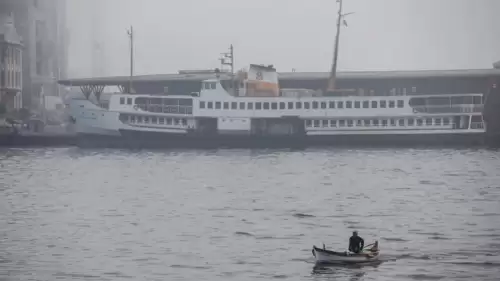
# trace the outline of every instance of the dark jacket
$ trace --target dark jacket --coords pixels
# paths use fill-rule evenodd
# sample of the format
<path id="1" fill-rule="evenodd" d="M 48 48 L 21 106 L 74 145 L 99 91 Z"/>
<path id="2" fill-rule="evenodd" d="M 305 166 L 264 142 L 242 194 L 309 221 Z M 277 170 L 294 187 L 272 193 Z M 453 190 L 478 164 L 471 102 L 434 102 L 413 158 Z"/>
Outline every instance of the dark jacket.
<path id="1" fill-rule="evenodd" d="M 360 253 L 363 249 L 364 245 L 364 241 L 361 237 L 357 236 L 351 236 L 349 240 L 349 251 L 356 253 Z"/>

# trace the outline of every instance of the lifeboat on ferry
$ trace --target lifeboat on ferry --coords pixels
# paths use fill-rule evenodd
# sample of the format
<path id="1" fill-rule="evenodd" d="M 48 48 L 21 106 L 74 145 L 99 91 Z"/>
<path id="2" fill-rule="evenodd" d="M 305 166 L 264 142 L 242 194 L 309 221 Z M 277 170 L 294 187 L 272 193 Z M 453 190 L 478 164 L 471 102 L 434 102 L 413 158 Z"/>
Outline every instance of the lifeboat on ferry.
<path id="1" fill-rule="evenodd" d="M 325 247 L 319 248 L 313 245 L 312 253 L 314 257 L 317 264 L 334 264 L 338 263 L 349 264 L 368 263 L 378 261 L 380 256 L 380 251 L 378 247 L 378 242 L 376 241 L 371 248 L 365 249 L 360 253 L 354 253 L 346 251 L 342 252 L 338 252 L 330 250 L 325 249 Z"/>

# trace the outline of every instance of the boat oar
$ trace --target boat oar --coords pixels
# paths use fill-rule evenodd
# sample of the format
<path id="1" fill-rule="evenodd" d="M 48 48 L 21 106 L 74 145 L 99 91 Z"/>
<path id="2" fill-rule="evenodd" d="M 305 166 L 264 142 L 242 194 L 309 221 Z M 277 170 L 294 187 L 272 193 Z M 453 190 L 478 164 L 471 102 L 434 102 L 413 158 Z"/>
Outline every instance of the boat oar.
<path id="1" fill-rule="evenodd" d="M 375 245 L 375 243 L 374 243 L 367 245 L 362 248 L 367 248 L 367 247 Z"/>

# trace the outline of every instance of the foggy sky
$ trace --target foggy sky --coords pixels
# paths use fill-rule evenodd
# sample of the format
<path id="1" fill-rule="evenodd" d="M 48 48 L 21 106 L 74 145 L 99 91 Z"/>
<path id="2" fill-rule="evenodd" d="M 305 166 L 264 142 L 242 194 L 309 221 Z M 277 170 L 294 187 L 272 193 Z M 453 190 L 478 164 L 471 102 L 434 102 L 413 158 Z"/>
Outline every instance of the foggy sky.
<path id="1" fill-rule="evenodd" d="M 70 34 L 69 77 L 88 77 L 94 74 L 109 76 L 129 74 L 129 45 L 126 31 L 133 24 L 135 32 L 135 74 L 175 73 L 180 69 L 205 69 L 219 67 L 218 55 L 226 50 L 232 42 L 235 48 L 235 61 L 237 70 L 251 63 L 264 64 L 274 64 L 278 71 L 329 71 L 332 62 L 337 4 L 334 0 L 107 0 L 68 0 L 68 22 Z M 494 61 L 500 60 L 500 0 L 344 0 L 344 11 L 356 13 L 347 17 L 348 27 L 342 29 L 339 59 L 339 70 L 391 70 L 491 68 Z M 92 53 L 94 42 L 101 42 L 102 50 L 101 56 Z"/>

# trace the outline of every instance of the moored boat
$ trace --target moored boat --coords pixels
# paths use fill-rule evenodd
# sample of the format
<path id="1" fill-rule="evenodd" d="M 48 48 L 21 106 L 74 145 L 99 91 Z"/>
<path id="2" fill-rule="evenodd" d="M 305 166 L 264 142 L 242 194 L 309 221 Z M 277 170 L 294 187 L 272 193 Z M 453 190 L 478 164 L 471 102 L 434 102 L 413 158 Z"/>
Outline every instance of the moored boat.
<path id="1" fill-rule="evenodd" d="M 340 252 L 320 248 L 313 246 L 312 252 L 315 259 L 316 263 L 366 263 L 371 262 L 378 261 L 380 255 L 380 251 L 378 247 L 378 243 L 375 241 L 373 248 L 366 249 L 362 252 L 358 254 L 349 252 L 348 251 Z"/>

